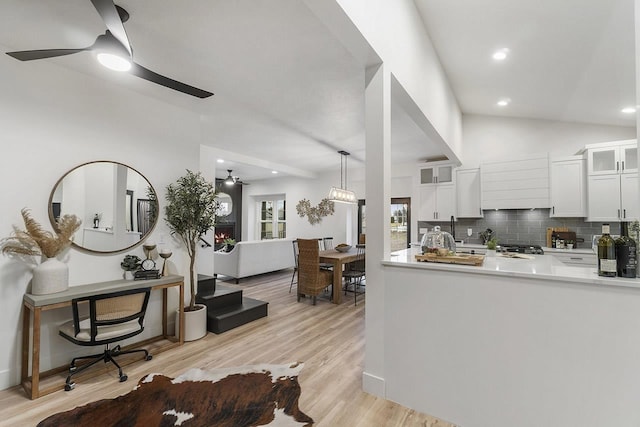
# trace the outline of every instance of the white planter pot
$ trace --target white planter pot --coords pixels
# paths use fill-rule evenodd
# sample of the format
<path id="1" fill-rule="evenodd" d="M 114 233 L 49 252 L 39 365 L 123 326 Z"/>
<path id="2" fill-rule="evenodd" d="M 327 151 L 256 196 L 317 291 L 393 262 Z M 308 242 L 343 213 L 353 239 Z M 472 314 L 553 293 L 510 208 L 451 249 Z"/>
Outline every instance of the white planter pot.
<path id="1" fill-rule="evenodd" d="M 33 269 L 33 275 L 31 293 L 35 295 L 42 295 L 60 292 L 64 291 L 68 289 L 68 280 L 69 274 L 68 265 L 60 261 L 56 258 L 48 258 Z"/>
<path id="2" fill-rule="evenodd" d="M 496 255 L 496 250 L 493 250 L 487 249 L 485 253 L 485 256 L 488 257 L 495 257 Z"/>
<path id="3" fill-rule="evenodd" d="M 134 272 L 132 271 L 124 271 L 124 279 L 127 280 L 134 280 Z"/>
<path id="4" fill-rule="evenodd" d="M 185 323 L 185 341 L 193 341 L 203 338 L 207 333 L 207 308 L 205 305 L 197 304 L 195 306 L 196 310 L 192 311 L 184 311 Z M 179 310 L 176 310 L 176 335 L 177 337 L 180 326 L 179 317 Z"/>

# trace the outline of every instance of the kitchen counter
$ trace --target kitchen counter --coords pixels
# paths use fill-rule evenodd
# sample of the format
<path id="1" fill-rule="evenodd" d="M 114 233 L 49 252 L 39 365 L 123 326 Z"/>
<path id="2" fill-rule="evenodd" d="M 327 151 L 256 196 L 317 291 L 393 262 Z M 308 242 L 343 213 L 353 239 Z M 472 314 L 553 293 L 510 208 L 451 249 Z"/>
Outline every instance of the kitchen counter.
<path id="1" fill-rule="evenodd" d="M 367 357 L 374 358 L 377 364 L 363 372 L 364 385 L 379 387 L 388 399 L 463 426 L 534 427 L 541 425 L 586 426 L 604 425 L 640 426 L 637 398 L 640 393 L 640 342 L 637 338 L 640 327 L 640 283 L 638 279 L 604 278 L 597 276 L 595 268 L 566 266 L 553 254 L 536 255 L 531 259 L 515 259 L 498 256 L 486 258 L 482 267 L 418 262 L 413 257 L 420 251 L 416 248 L 397 252 L 378 266 L 367 267 L 367 307 L 376 307 L 376 315 L 367 320 Z"/>
<path id="2" fill-rule="evenodd" d="M 418 248 L 411 248 L 392 253 L 390 261 L 383 261 L 382 264 L 387 266 L 404 267 L 429 270 L 453 271 L 472 274 L 505 276 L 569 282 L 588 285 L 619 286 L 623 287 L 640 288 L 640 279 L 608 278 L 597 276 L 597 268 L 567 266 L 554 256 L 544 255 L 530 255 L 531 259 L 524 259 L 503 257 L 499 254 L 493 257 L 486 257 L 482 266 L 474 266 L 425 262 L 419 262 L 415 260 L 415 255 L 421 253 Z M 580 249 L 569 250 L 563 249 L 551 249 L 549 253 L 556 251 L 579 253 Z"/>

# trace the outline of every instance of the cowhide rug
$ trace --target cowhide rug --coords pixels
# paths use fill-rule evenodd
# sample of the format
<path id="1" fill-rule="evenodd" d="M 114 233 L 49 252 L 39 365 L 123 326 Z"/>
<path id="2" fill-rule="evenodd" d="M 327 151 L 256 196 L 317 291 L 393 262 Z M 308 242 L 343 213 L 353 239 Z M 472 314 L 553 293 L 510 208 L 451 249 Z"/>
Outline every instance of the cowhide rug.
<path id="1" fill-rule="evenodd" d="M 174 379 L 158 374 L 145 375 L 131 392 L 113 399 L 104 399 L 64 412 L 53 415 L 40 422 L 37 427 L 62 426 L 128 426 L 150 427 L 155 426 L 211 427 L 270 426 L 313 426 L 313 420 L 297 408 L 301 390 L 297 377 L 303 366 L 302 362 L 288 365 L 258 365 L 206 371 L 199 369 L 192 369 Z"/>

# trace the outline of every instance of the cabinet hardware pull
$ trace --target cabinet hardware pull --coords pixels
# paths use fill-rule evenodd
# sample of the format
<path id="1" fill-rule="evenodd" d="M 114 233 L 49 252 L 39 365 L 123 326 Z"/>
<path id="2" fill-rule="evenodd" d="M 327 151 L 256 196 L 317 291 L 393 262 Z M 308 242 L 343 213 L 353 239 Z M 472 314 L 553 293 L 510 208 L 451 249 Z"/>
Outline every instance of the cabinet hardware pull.
<path id="1" fill-rule="evenodd" d="M 625 167 L 625 163 L 626 162 L 622 161 L 622 171 L 624 171 Z"/>
<path id="2" fill-rule="evenodd" d="M 616 162 L 616 171 L 619 171 L 620 170 L 619 166 L 619 162 Z"/>
<path id="3" fill-rule="evenodd" d="M 619 219 L 620 217 L 620 209 L 617 210 L 618 214 L 617 215 Z"/>
<path id="4" fill-rule="evenodd" d="M 555 206 L 553 206 L 552 209 L 552 213 L 555 214 Z"/>
<path id="5" fill-rule="evenodd" d="M 626 209 L 623 209 L 623 218 L 626 218 Z"/>
<path id="6" fill-rule="evenodd" d="M 583 260 L 583 258 L 579 257 L 570 257 L 571 260 Z"/>

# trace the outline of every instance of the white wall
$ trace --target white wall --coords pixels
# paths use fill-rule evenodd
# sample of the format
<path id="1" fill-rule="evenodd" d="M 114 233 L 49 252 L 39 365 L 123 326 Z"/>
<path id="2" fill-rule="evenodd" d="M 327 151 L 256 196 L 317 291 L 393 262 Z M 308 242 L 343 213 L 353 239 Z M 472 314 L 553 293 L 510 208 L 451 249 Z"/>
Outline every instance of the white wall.
<path id="1" fill-rule="evenodd" d="M 0 81 L 0 126 L 2 130 L 0 167 L 3 201 L 0 207 L 0 237 L 10 236 L 13 224 L 23 227 L 19 212 L 22 207 L 31 208 L 33 216 L 46 228 L 50 230 L 47 201 L 54 184 L 65 172 L 82 163 L 93 160 L 113 160 L 132 166 L 147 177 L 160 196 L 160 208 L 164 209 L 164 188 L 187 169 L 198 170 L 200 123 L 197 115 L 137 94 L 103 80 L 72 72 L 44 61 L 28 66 L 5 55 L 0 55 L 0 68 L 4 76 Z M 0 323 L 4 326 L 0 331 L 0 341 L 4 343 L 0 350 L 0 390 L 19 383 L 20 371 L 22 295 L 28 290 L 31 265 L 7 256 L 0 256 Z M 96 256 L 72 248 L 63 255 L 70 268 L 70 285 L 74 285 L 122 278 L 119 264 L 125 253 Z M 42 369 L 66 364 L 78 350 L 57 335 L 57 325 L 71 318 L 70 310 L 54 310 L 43 315 L 44 328 L 42 332 Z M 171 259 L 174 271 L 188 276 L 188 259 L 177 242 L 172 241 L 161 219 L 151 238 L 174 251 Z M 161 297 L 154 294 L 150 305 L 146 334 L 153 335 L 159 333 Z M 143 257 L 142 247 L 129 251 Z M 177 308 L 177 293 L 171 303 Z"/>
<path id="2" fill-rule="evenodd" d="M 610 126 L 554 121 L 464 114 L 462 123 L 464 141 L 462 155 L 463 167 L 477 167 L 483 161 L 507 159 L 513 155 L 534 154 L 544 152 L 549 152 L 551 157 L 563 157 L 573 155 L 587 144 L 636 138 L 636 127 Z"/>
<path id="3" fill-rule="evenodd" d="M 461 130 L 461 114 L 458 104 L 413 0 L 336 0 L 381 58 L 386 68 L 407 92 L 437 132 L 435 136 L 441 138 L 458 157 L 463 148 Z"/>
<path id="4" fill-rule="evenodd" d="M 260 196 L 284 195 L 286 199 L 287 238 L 315 238 L 332 236 L 335 244 L 344 242 L 353 243 L 357 230 L 357 205 L 349 205 L 335 202 L 335 210 L 334 214 L 323 218 L 320 224 L 310 225 L 306 217 L 302 218 L 297 214 L 296 207 L 299 201 L 306 198 L 313 205 L 317 205 L 322 199 L 327 197 L 331 186 L 339 185 L 339 175 L 337 184 L 334 174 L 322 174 L 316 179 L 305 179 L 293 177 L 276 178 L 253 182 L 248 186 L 243 187 L 243 205 L 242 236 L 243 240 L 256 240 L 256 216 L 257 210 L 256 203 L 259 203 Z M 354 190 L 359 198 L 364 198 L 364 192 L 352 186 L 347 187 Z M 347 227 L 353 221 L 354 227 Z"/>

